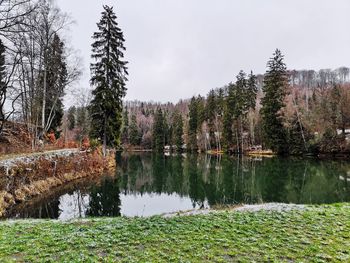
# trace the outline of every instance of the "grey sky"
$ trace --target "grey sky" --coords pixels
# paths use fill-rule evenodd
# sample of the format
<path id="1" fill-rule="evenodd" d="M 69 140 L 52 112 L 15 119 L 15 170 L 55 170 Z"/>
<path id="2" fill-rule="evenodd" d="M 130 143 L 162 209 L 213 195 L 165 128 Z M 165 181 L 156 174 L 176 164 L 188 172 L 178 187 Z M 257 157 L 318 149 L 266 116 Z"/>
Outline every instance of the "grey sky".
<path id="1" fill-rule="evenodd" d="M 182 98 L 187 98 L 199 94 L 205 95 L 211 88 L 220 87 L 235 79 L 240 69 L 247 71 L 251 69 L 256 73 L 263 73 L 268 59 L 277 47 L 283 52 L 288 68 L 301 69 L 335 68 L 350 65 L 350 0 L 344 0 L 198 0 L 123 0 L 115 1 L 81 0 L 57 0 L 57 5 L 77 22 L 71 29 L 71 41 L 73 46 L 80 51 L 84 64 L 84 74 L 78 86 L 89 87 L 89 72 L 91 36 L 96 29 L 96 23 L 99 19 L 103 4 L 113 5 L 117 14 L 119 24 L 125 34 L 126 42 L 126 58 L 129 62 L 129 78 L 127 99 L 149 100 L 166 102 L 170 101 L 175 102 Z"/>

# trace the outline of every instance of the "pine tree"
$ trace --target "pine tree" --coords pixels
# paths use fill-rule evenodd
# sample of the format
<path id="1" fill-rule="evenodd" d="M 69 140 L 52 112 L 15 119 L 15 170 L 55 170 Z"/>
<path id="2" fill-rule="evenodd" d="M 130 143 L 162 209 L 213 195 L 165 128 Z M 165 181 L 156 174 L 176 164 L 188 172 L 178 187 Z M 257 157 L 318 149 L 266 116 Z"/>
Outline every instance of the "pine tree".
<path id="1" fill-rule="evenodd" d="M 233 122 L 237 117 L 238 116 L 237 109 L 238 102 L 237 101 L 237 88 L 235 84 L 231 82 L 228 86 L 227 91 L 227 95 L 225 101 L 224 113 L 223 120 L 223 134 L 224 148 L 226 151 L 231 149 L 233 146 Z"/>
<path id="2" fill-rule="evenodd" d="M 180 152 L 182 151 L 183 139 L 183 119 L 180 112 L 179 111 L 175 111 L 174 113 L 173 120 L 173 126 L 172 124 L 173 130 L 173 141 L 175 145 L 178 152 Z"/>
<path id="3" fill-rule="evenodd" d="M 187 149 L 192 152 L 196 152 L 198 150 L 197 141 L 197 132 L 199 124 L 199 123 L 198 100 L 195 98 L 197 97 L 192 97 L 189 107 L 189 121 L 188 140 L 188 145 Z"/>
<path id="4" fill-rule="evenodd" d="M 270 148 L 275 152 L 279 154 L 284 154 L 288 152 L 286 130 L 283 124 L 283 117 L 281 111 L 285 105 L 284 100 L 287 92 L 288 78 L 286 70 L 286 66 L 283 60 L 283 56 L 279 50 L 277 49 L 268 63 L 268 69 L 265 75 L 263 89 L 265 95 L 262 101 L 261 116 L 262 114 L 262 125 L 266 146 Z"/>
<path id="5" fill-rule="evenodd" d="M 234 137 L 236 137 L 237 150 L 243 151 L 243 139 L 242 135 L 244 126 L 246 122 L 247 114 L 249 110 L 255 108 L 257 91 L 256 78 L 252 73 L 248 76 L 242 71 L 240 71 L 236 78 L 236 84 L 230 83 L 227 88 L 227 95 L 225 99 L 224 107 L 223 120 L 223 134 L 224 146 L 225 150 L 229 150 L 233 148 L 234 141 Z M 235 128 L 235 132 L 233 131 L 233 127 Z"/>
<path id="6" fill-rule="evenodd" d="M 164 145 L 172 145 L 172 128 L 169 124 L 167 120 L 168 120 L 168 113 L 165 109 L 163 112 L 163 120 L 164 138 Z"/>
<path id="7" fill-rule="evenodd" d="M 46 75 L 42 74 L 40 80 L 42 82 L 46 81 L 47 91 L 46 89 L 45 100 L 45 127 L 43 127 L 45 132 L 51 130 L 55 132 L 56 137 L 59 137 L 60 132 L 58 129 L 61 125 L 62 120 L 64 112 L 63 107 L 63 102 L 64 90 L 68 82 L 68 75 L 66 61 L 64 54 L 64 43 L 57 34 L 55 34 L 52 41 L 48 47 L 47 56 Z"/>
<path id="8" fill-rule="evenodd" d="M 121 136 L 122 137 L 121 139 L 123 144 L 128 144 L 129 142 L 129 117 L 128 108 L 126 107 L 123 113 L 123 126 Z"/>
<path id="9" fill-rule="evenodd" d="M 92 57 L 96 60 L 91 65 L 91 83 L 95 88 L 92 93 L 93 97 L 90 106 L 90 110 L 92 122 L 92 127 L 91 136 L 94 138 L 100 138 L 103 142 L 103 154 L 106 155 L 106 149 L 107 145 L 112 146 L 118 146 L 120 139 L 120 132 L 122 121 L 122 99 L 126 94 L 126 84 L 128 74 L 123 52 L 125 51 L 123 34 L 117 23 L 117 18 L 112 7 L 103 6 L 102 18 L 98 24 L 98 32 L 94 33 L 93 38 L 95 41 L 92 45 Z"/>
<path id="10" fill-rule="evenodd" d="M 77 107 L 73 106 L 68 109 L 68 117 L 67 115 L 68 121 L 68 128 L 69 130 L 73 130 L 75 128 L 76 122 L 76 108 Z"/>
<path id="11" fill-rule="evenodd" d="M 154 151 L 159 152 L 163 152 L 165 144 L 165 127 L 164 116 L 162 111 L 161 108 L 158 108 L 154 117 L 153 130 L 153 139 L 152 146 Z"/>
<path id="12" fill-rule="evenodd" d="M 89 110 L 85 107 L 78 107 L 76 110 L 76 126 L 79 130 L 79 131 L 76 138 L 78 141 L 82 141 L 89 133 L 90 127 L 90 121 L 88 111 Z"/>
<path id="13" fill-rule="evenodd" d="M 226 101 L 224 109 L 223 118 L 223 131 L 222 135 L 223 139 L 223 147 L 224 151 L 228 151 L 232 148 L 233 144 L 233 140 L 232 123 L 232 115 L 229 106 L 228 107 L 229 102 L 227 101 Z"/>
<path id="14" fill-rule="evenodd" d="M 256 125 L 254 117 L 254 113 L 256 106 L 256 102 L 258 89 L 257 84 L 257 77 L 253 74 L 252 70 L 248 77 L 247 83 L 246 102 L 246 107 L 248 108 L 248 112 L 250 111 L 249 117 L 248 118 L 246 117 L 247 122 L 248 120 L 250 142 L 255 145 L 255 137 L 256 139 L 255 133 L 255 129 Z"/>
<path id="15" fill-rule="evenodd" d="M 206 119 L 208 124 L 209 130 L 209 138 L 210 148 L 214 147 L 215 149 L 216 147 L 215 133 L 216 129 L 215 125 L 216 115 L 216 111 L 217 107 L 216 102 L 216 95 L 214 90 L 211 90 L 208 95 L 207 97 L 206 108 Z"/>
<path id="16" fill-rule="evenodd" d="M 223 114 L 224 108 L 224 90 L 223 88 L 219 88 L 217 91 L 216 98 L 216 103 L 215 122 L 216 135 L 215 136 L 217 147 L 217 148 L 220 152 L 222 149 L 222 141 L 221 143 L 222 137 L 221 129 L 222 131 Z"/>
<path id="17" fill-rule="evenodd" d="M 246 100 L 246 106 L 248 109 L 252 109 L 254 110 L 256 106 L 256 101 L 258 88 L 257 87 L 257 78 L 253 73 L 252 70 L 248 77 L 247 83 Z"/>
<path id="18" fill-rule="evenodd" d="M 247 83 L 246 75 L 242 69 L 236 77 L 235 92 L 235 100 L 234 115 L 237 120 L 240 116 L 244 114 L 246 110 L 245 104 L 246 99 L 246 95 Z"/>
<path id="19" fill-rule="evenodd" d="M 136 146 L 140 144 L 141 142 L 141 137 L 139 129 L 137 123 L 136 115 L 133 114 L 131 118 L 131 121 L 129 129 L 129 136 L 130 144 L 134 146 Z"/>

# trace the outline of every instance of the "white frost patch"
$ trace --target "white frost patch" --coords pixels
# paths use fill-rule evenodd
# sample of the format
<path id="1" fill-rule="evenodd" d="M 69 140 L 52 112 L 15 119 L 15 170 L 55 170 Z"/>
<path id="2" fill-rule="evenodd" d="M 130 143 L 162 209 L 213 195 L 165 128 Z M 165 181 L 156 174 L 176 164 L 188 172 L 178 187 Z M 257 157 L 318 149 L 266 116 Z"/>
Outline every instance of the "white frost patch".
<path id="1" fill-rule="evenodd" d="M 302 210 L 306 208 L 306 206 L 304 205 L 291 204 L 279 203 L 264 203 L 266 204 L 244 205 L 240 206 L 236 206 L 231 208 L 219 210 L 213 209 L 196 209 L 185 211 L 180 211 L 175 213 L 171 213 L 163 214 L 162 216 L 166 218 L 169 218 L 177 216 L 203 215 L 209 214 L 210 213 L 214 213 L 222 211 L 246 212 L 271 211 L 275 211 L 280 212 L 295 210 Z"/>
<path id="2" fill-rule="evenodd" d="M 296 210 L 300 210 L 305 209 L 305 205 L 290 204 L 278 203 L 266 203 L 266 204 L 246 205 L 244 205 L 240 207 L 235 208 L 234 211 L 243 211 L 255 212 L 263 210 L 268 211 L 276 211 L 280 212 L 287 211 Z"/>
<path id="3" fill-rule="evenodd" d="M 46 159 L 50 159 L 58 157 L 66 157 L 80 152 L 80 150 L 78 149 L 61 149 L 59 150 L 55 150 L 43 152 L 31 153 L 21 155 L 0 160 L 0 167 L 4 167 L 8 169 L 13 167 L 17 165 L 19 163 L 26 164 L 34 162 L 40 158 L 42 157 Z"/>
<path id="4" fill-rule="evenodd" d="M 182 216 L 199 215 L 205 215 L 211 213 L 216 212 L 216 210 L 206 209 L 194 209 L 192 210 L 184 211 L 180 211 L 172 213 L 167 213 L 162 215 L 162 217 L 169 218 L 171 218 L 177 216 Z"/>

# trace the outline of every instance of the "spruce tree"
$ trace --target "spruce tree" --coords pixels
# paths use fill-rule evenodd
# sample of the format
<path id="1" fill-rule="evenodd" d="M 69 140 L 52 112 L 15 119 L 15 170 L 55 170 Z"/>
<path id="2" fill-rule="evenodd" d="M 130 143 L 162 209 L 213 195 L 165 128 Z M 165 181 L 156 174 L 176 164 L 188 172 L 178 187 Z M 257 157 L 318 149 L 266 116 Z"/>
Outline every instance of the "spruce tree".
<path id="1" fill-rule="evenodd" d="M 257 83 L 257 78 L 253 73 L 252 70 L 248 77 L 247 83 L 246 100 L 246 107 L 254 110 L 256 106 L 257 90 L 258 92 Z"/>
<path id="2" fill-rule="evenodd" d="M 261 110 L 263 134 L 267 147 L 271 148 L 275 152 L 279 154 L 284 154 L 288 152 L 286 130 L 283 124 L 283 116 L 281 112 L 282 108 L 285 106 L 284 101 L 287 92 L 288 78 L 285 64 L 283 60 L 284 58 L 281 52 L 277 49 L 267 64 L 268 68 L 264 78 L 264 82 L 263 87 L 264 97 L 262 100 L 262 106 Z"/>
<path id="3" fill-rule="evenodd" d="M 141 141 L 141 137 L 139 129 L 137 123 L 136 115 L 133 114 L 131 118 L 131 121 L 129 129 L 129 136 L 130 144 L 134 146 L 135 146 L 139 145 Z"/>
<path id="4" fill-rule="evenodd" d="M 180 152 L 182 151 L 183 139 L 183 119 L 180 112 L 179 111 L 175 111 L 173 118 L 173 141 L 175 145 L 178 152 Z"/>
<path id="5" fill-rule="evenodd" d="M 247 75 L 241 70 L 238 74 L 236 78 L 236 83 L 234 93 L 235 102 L 234 111 L 234 116 L 237 120 L 239 118 L 244 114 L 245 114 L 247 110 L 246 103 L 247 80 Z"/>
<path id="6" fill-rule="evenodd" d="M 208 124 L 209 130 L 209 138 L 210 148 L 214 147 L 215 148 L 216 147 L 215 140 L 215 133 L 216 129 L 215 125 L 216 115 L 217 106 L 216 101 L 217 103 L 215 91 L 211 89 L 207 97 L 206 108 L 206 116 Z"/>
<path id="7" fill-rule="evenodd" d="M 153 130 L 153 140 L 152 147 L 154 151 L 159 152 L 163 152 L 165 144 L 165 125 L 163 113 L 161 109 L 162 108 L 158 108 L 154 117 Z"/>
<path id="8" fill-rule="evenodd" d="M 98 31 L 94 33 L 93 38 L 95 41 L 92 45 L 92 57 L 96 62 L 91 64 L 91 83 L 95 88 L 92 93 L 93 97 L 89 108 L 91 116 L 92 127 L 91 136 L 94 138 L 100 138 L 103 142 L 103 154 L 106 155 L 106 149 L 107 145 L 112 146 L 118 146 L 120 139 L 120 132 L 122 121 L 122 111 L 123 107 L 122 98 L 126 95 L 127 67 L 127 63 L 124 59 L 124 38 L 122 30 L 118 27 L 117 18 L 112 7 L 107 6 L 103 6 L 104 10 L 100 21 L 97 25 Z"/>
<path id="9" fill-rule="evenodd" d="M 41 73 L 39 81 L 42 82 L 46 81 L 47 88 L 45 96 L 45 112 L 44 116 L 45 120 L 44 122 L 45 124 L 44 131 L 46 132 L 50 130 L 55 132 L 56 138 L 60 136 L 60 131 L 58 130 L 61 125 L 62 120 L 64 112 L 63 107 L 63 96 L 65 95 L 64 90 L 68 83 L 68 75 L 65 55 L 64 54 L 64 43 L 56 33 L 48 47 L 47 53 L 46 68 L 46 76 L 43 71 Z"/>
<path id="10" fill-rule="evenodd" d="M 224 107 L 223 120 L 223 136 L 222 134 L 223 140 L 223 147 L 224 151 L 228 151 L 232 148 L 233 142 L 232 122 L 232 114 L 230 109 L 229 106 L 228 97 L 227 99 Z"/>
<path id="11" fill-rule="evenodd" d="M 90 126 L 91 123 L 90 122 L 88 110 L 86 107 L 78 107 L 76 110 L 76 127 L 80 130 L 78 131 L 76 139 L 80 141 L 81 141 L 89 134 Z"/>
<path id="12" fill-rule="evenodd" d="M 123 125 L 121 137 L 122 137 L 121 139 L 123 144 L 128 144 L 129 142 L 129 117 L 128 108 L 126 107 L 123 113 Z"/>
<path id="13" fill-rule="evenodd" d="M 197 132 L 199 124 L 199 120 L 198 103 L 196 97 L 192 97 L 189 107 L 189 124 L 188 137 L 188 141 L 187 150 L 191 152 L 195 152 L 198 150 L 197 141 Z"/>
<path id="14" fill-rule="evenodd" d="M 233 133 L 232 129 L 233 123 L 233 115 L 235 104 L 235 85 L 232 83 L 230 83 L 227 88 L 227 95 L 224 102 L 223 123 L 223 147 L 225 151 L 229 151 L 232 148 L 233 144 Z"/>
<path id="15" fill-rule="evenodd" d="M 164 145 L 171 145 L 172 143 L 172 128 L 170 124 L 169 126 L 167 119 L 168 121 L 168 114 L 167 110 L 164 110 L 163 113 L 163 120 L 164 138 Z"/>
<path id="16" fill-rule="evenodd" d="M 68 117 L 67 115 L 68 123 L 68 128 L 69 130 L 73 130 L 75 128 L 76 122 L 76 108 L 77 107 L 73 106 L 68 109 Z"/>

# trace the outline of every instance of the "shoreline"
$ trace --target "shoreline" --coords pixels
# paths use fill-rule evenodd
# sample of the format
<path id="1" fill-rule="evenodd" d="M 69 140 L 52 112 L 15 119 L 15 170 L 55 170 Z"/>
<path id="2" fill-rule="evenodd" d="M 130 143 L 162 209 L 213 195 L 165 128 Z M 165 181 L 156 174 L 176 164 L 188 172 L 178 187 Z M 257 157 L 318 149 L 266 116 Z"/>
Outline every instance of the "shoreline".
<path id="1" fill-rule="evenodd" d="M 63 150 L 58 153 L 57 151 L 44 153 L 28 156 L 10 159 L 0 162 L 0 192 L 0 217 L 6 214 L 7 210 L 15 205 L 22 203 L 35 197 L 43 195 L 63 185 L 83 178 L 92 177 L 96 177 L 96 175 L 102 175 L 103 171 L 115 169 L 114 154 L 108 156 L 105 160 L 99 151 L 89 152 L 81 152 L 78 150 Z"/>

